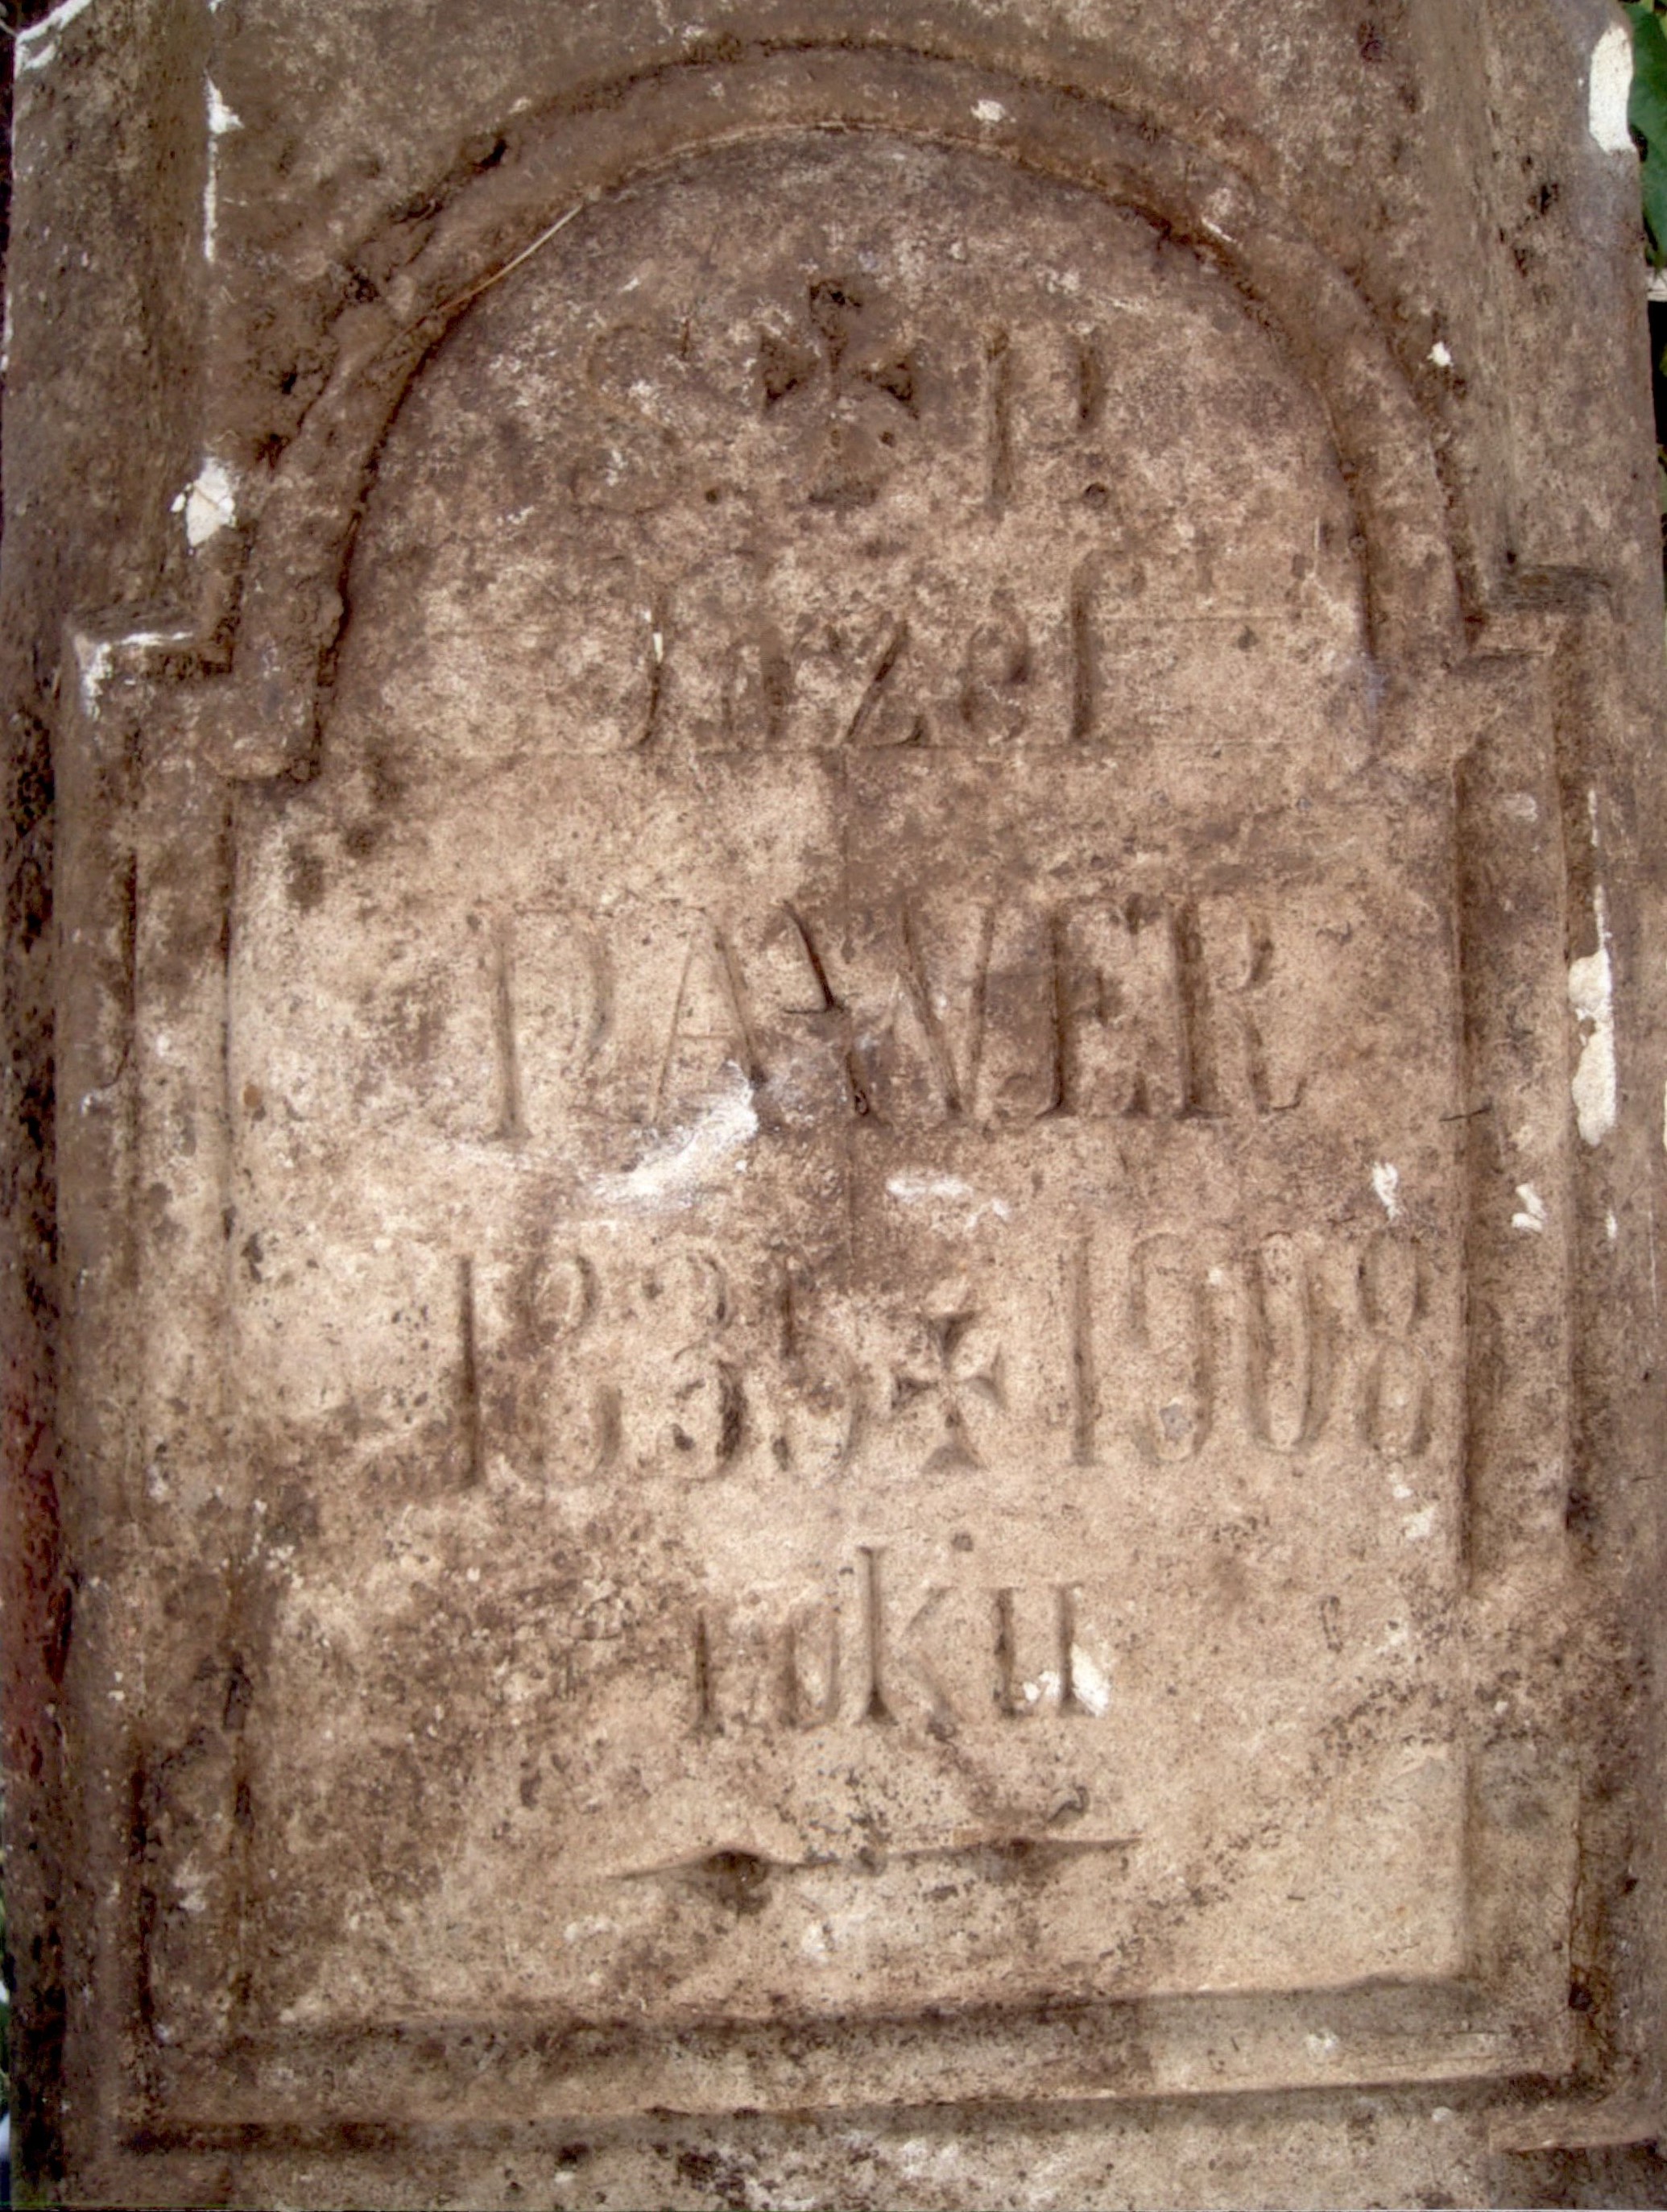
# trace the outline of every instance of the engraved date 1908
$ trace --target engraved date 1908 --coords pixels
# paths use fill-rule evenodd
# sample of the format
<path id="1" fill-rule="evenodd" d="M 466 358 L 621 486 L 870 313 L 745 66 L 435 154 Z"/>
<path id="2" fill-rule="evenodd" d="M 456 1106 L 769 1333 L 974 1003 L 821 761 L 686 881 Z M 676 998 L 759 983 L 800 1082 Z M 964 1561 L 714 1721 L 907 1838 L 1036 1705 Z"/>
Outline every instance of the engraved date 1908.
<path id="1" fill-rule="evenodd" d="M 819 1297 L 802 1270 L 785 1263 L 749 1284 L 730 1256 L 694 1244 L 649 1268 L 555 1246 L 510 1262 L 464 1262 L 465 1364 L 481 1426 L 476 1477 L 494 1453 L 566 1482 L 823 1482 L 876 1468 L 979 1492 L 989 1471 L 1039 1453 L 1062 1466 L 1156 1468 L 1197 1460 L 1212 1447 L 1291 1460 L 1327 1445 L 1409 1462 L 1428 1450 L 1435 1417 L 1429 1262 L 1413 1237 L 1385 1229 L 1358 1243 L 1276 1234 L 1239 1251 L 1172 1232 L 1139 1237 L 1113 1254 L 1083 1235 L 1013 1292 L 963 1276 L 912 1302 Z"/>

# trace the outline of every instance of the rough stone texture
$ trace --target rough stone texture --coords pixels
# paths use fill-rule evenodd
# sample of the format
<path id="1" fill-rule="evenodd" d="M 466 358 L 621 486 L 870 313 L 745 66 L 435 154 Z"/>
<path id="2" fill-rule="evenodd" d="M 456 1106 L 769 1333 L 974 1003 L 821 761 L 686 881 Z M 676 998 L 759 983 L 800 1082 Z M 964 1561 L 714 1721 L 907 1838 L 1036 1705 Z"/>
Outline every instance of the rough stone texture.
<path id="1" fill-rule="evenodd" d="M 19 49 L 3 641 L 10 726 L 8 1795 L 24 2171 L 74 2203 L 701 2204 L 1660 2203 L 1657 1184 L 1662 1170 L 1659 608 L 1634 165 L 1587 127 L 1602 3 L 903 7 L 417 7 L 70 0 Z"/>

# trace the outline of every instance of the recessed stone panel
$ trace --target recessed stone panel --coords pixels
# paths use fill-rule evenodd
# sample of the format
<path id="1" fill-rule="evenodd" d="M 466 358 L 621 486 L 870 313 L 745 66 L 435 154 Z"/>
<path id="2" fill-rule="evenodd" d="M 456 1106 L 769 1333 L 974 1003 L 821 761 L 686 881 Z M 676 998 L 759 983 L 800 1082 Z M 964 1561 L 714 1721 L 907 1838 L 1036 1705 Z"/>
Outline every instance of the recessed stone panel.
<path id="1" fill-rule="evenodd" d="M 276 1821 L 253 1914 L 284 2021 L 540 2006 L 577 2019 L 818 2016 L 970 2002 L 1319 1987 L 1460 1970 L 1465 1749 L 1451 1724 L 1461 1512 L 1463 1188 L 1451 800 L 1440 770 L 1409 779 L 1382 722 L 1348 493 L 1320 406 L 1216 268 L 1140 217 L 966 153 L 804 137 L 686 164 L 588 212 L 482 305 L 429 364 L 391 428 L 355 545 L 317 781 L 247 798 L 239 820 L 227 1063 L 236 1112 L 234 1302 L 240 1448 L 266 1489 L 305 1484 L 319 1525 L 274 1595 L 258 1774 Z M 449 1930 L 414 1956 L 413 1912 Z"/>

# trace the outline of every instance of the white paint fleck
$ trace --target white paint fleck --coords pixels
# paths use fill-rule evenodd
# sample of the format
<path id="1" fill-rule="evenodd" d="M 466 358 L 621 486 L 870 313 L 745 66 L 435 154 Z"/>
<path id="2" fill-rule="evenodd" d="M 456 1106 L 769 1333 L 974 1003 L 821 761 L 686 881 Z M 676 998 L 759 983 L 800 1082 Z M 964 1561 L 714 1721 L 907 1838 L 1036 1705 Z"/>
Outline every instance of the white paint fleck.
<path id="1" fill-rule="evenodd" d="M 202 1913 L 207 1907 L 207 1879 L 204 1872 L 193 1857 L 185 1861 L 173 1881 L 179 1903 L 186 1912 L 194 1915 Z"/>
<path id="2" fill-rule="evenodd" d="M 1335 2056 L 1340 2047 L 1340 2039 L 1335 2033 L 1326 2028 L 1306 2034 L 1305 2039 L 1306 2046 L 1311 2057 L 1318 2060 L 1329 2059 Z"/>
<path id="3" fill-rule="evenodd" d="M 1457 2117 L 1456 2110 L 1441 2105 L 1432 2109 L 1430 2118 L 1433 2124 L 1446 2124 L 1453 2121 Z"/>
<path id="4" fill-rule="evenodd" d="M 1612 1244 L 1618 1243 L 1619 1231 L 1619 1224 L 1615 1213 L 1611 1208 L 1605 1212 L 1605 1231 L 1608 1241 Z"/>
<path id="5" fill-rule="evenodd" d="M 904 1171 L 889 1178 L 886 1185 L 887 1194 L 906 1206 L 973 1201 L 961 1224 L 968 1234 L 988 1215 L 1004 1224 L 1012 1218 L 1012 1208 L 1002 1197 L 987 1197 L 980 1201 L 974 1188 L 960 1176 Z"/>
<path id="6" fill-rule="evenodd" d="M 1423 1541 L 1431 1537 L 1435 1523 L 1438 1509 L 1432 1503 L 1407 1516 L 1403 1522 L 1403 1539 L 1409 1543 Z"/>
<path id="7" fill-rule="evenodd" d="M 1229 232 L 1208 218 L 1203 218 L 1203 227 L 1208 234 L 1219 241 L 1229 246 L 1236 246 L 1238 241 Z"/>
<path id="8" fill-rule="evenodd" d="M 203 193 L 203 257 L 211 264 L 217 256 L 217 222 L 219 142 L 222 137 L 242 127 L 240 118 L 228 106 L 211 79 L 206 81 L 206 113 L 208 134 Z"/>
<path id="9" fill-rule="evenodd" d="M 1430 349 L 1428 359 L 1437 368 L 1446 369 L 1452 366 L 1453 356 L 1445 341 L 1438 339 Z"/>
<path id="10" fill-rule="evenodd" d="M 186 490 L 184 508 L 187 542 L 194 550 L 209 542 L 220 530 L 233 526 L 237 520 L 233 483 L 230 472 L 221 460 L 207 456 L 195 481 Z"/>
<path id="11" fill-rule="evenodd" d="M 1594 891 L 1594 916 L 1598 945 L 1594 952 L 1570 963 L 1567 988 L 1571 1008 L 1580 1025 L 1583 1042 L 1571 1089 L 1580 1136 L 1588 1146 L 1596 1146 L 1612 1132 L 1617 1117 L 1618 1094 L 1613 1000 L 1613 976 L 1604 890 L 1600 884 Z"/>
<path id="12" fill-rule="evenodd" d="M 83 704 L 89 714 L 96 714 L 104 685 L 108 679 L 112 655 L 112 646 L 110 641 L 91 639 L 77 634 L 74 641 L 80 672 Z"/>
<path id="13" fill-rule="evenodd" d="M 1516 1196 L 1520 1202 L 1520 1209 L 1512 1214 L 1512 1228 L 1525 1233 L 1543 1234 L 1549 1218 L 1545 1203 L 1531 1183 L 1517 1186 Z"/>
<path id="14" fill-rule="evenodd" d="M 906 1204 L 918 1204 L 935 1200 L 961 1200 L 971 1199 L 974 1195 L 972 1187 L 960 1177 L 952 1176 L 934 1176 L 902 1173 L 888 1178 L 886 1186 L 888 1194 Z"/>
<path id="15" fill-rule="evenodd" d="M 46 67 L 56 56 L 58 35 L 90 7 L 93 0 L 64 0 L 38 23 L 17 33 L 14 44 L 14 74 L 15 77 Z"/>
<path id="16" fill-rule="evenodd" d="M 984 99 L 974 103 L 972 112 L 979 122 L 991 125 L 999 125 L 1008 119 L 1008 111 L 1001 102 L 991 99 Z"/>
<path id="17" fill-rule="evenodd" d="M 1111 1705 L 1111 1684 L 1106 1674 L 1081 1647 L 1073 1644 L 1071 1650 L 1071 1680 L 1076 1698 L 1094 1717 L 1102 1717 Z"/>
<path id="18" fill-rule="evenodd" d="M 1627 123 L 1633 70 L 1631 36 L 1624 24 L 1613 23 L 1603 32 L 1592 52 L 1589 82 L 1588 120 L 1591 135 L 1604 152 L 1632 154 L 1635 152 Z"/>
<path id="19" fill-rule="evenodd" d="M 1401 1218 L 1403 1208 L 1399 1194 L 1400 1177 L 1398 1169 L 1389 1162 L 1377 1162 L 1373 1167 L 1371 1177 L 1373 1188 L 1391 1224 Z"/>
<path id="20" fill-rule="evenodd" d="M 1527 792 L 1517 792 L 1506 795 L 1501 802 L 1501 810 L 1511 818 L 1531 823 L 1537 821 L 1539 816 L 1539 804 L 1534 794 Z"/>
<path id="21" fill-rule="evenodd" d="M 189 642 L 193 634 L 189 630 L 161 631 L 140 629 L 111 639 L 94 639 L 77 633 L 73 640 L 80 675 L 82 703 L 88 714 L 96 716 L 100 710 L 103 690 L 113 672 L 114 654 L 118 647 L 149 648 Z"/>
<path id="22" fill-rule="evenodd" d="M 757 1134 L 760 1124 L 752 1101 L 751 1086 L 740 1069 L 734 1068 L 732 1086 L 715 1101 L 687 1131 L 626 1173 L 603 1176 L 595 1186 L 596 1196 L 606 1204 L 633 1207 L 667 1207 L 689 1206 L 719 1172 L 735 1168 L 732 1155 Z"/>

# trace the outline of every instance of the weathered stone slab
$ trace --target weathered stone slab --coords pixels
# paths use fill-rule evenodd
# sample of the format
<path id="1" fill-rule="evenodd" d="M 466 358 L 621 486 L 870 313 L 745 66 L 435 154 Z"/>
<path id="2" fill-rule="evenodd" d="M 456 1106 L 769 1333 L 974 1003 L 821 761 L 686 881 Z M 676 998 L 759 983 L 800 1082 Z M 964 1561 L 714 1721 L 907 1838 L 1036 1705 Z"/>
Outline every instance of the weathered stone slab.
<path id="1" fill-rule="evenodd" d="M 16 729 L 49 720 L 57 777 L 56 962 L 20 938 L 14 1058 L 56 1054 L 56 1254 L 24 1183 L 15 1213 L 19 1436 L 56 1436 L 54 1486 L 15 1457 L 14 1667 L 27 2156 L 83 2198 L 401 2202 L 450 2201 L 1295 2201 L 1264 2118 L 1308 2127 L 1320 2195 L 1521 2201 L 1558 2158 L 1612 2155 L 1645 2193 L 1656 2120 L 1654 1190 L 1661 1164 L 1652 890 L 1659 623 L 1629 155 L 1603 151 L 1585 77 L 1601 6 L 1512 18 L 1544 92 L 1531 145 L 1483 25 L 1431 5 L 1361 25 L 1292 1 L 1235 64 L 1226 17 L 943 21 L 876 42 L 761 11 L 671 33 L 617 7 L 458 56 L 361 13 L 62 9 L 22 47 L 8 620 Z M 116 226 L 68 182 L 73 134 L 160 258 L 184 250 L 207 333 L 123 508 L 76 528 L 63 575 L 43 561 L 46 513 L 80 463 L 145 436 L 95 290 L 82 355 L 62 322 L 48 240 L 78 221 L 102 262 Z M 1609 431 L 1529 433 L 1573 313 L 1588 314 Z M 929 2179 L 906 2113 L 947 2105 L 985 2160 Z M 167 159 L 138 168 L 93 126 L 128 86 Z M 49 405 L 73 368 L 105 412 L 70 427 Z M 816 2112 L 802 2151 L 757 2115 Z"/>

